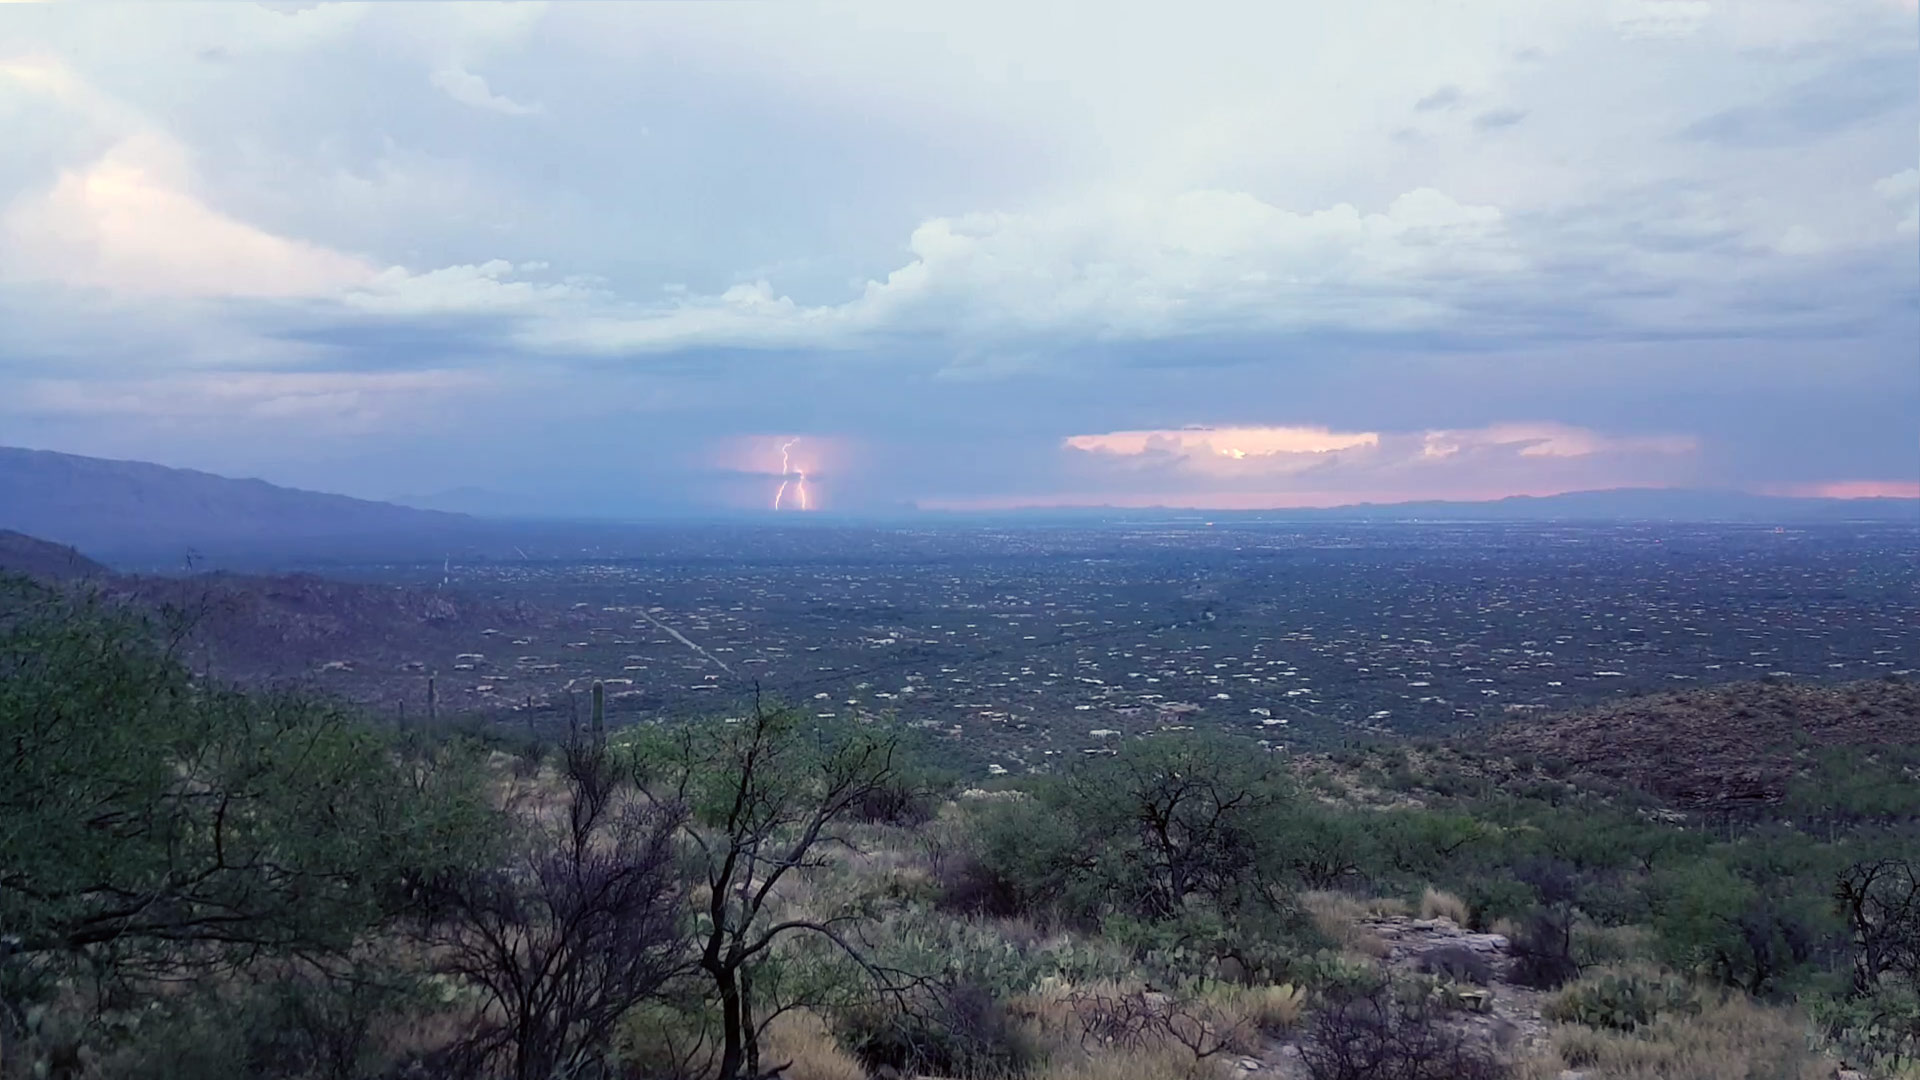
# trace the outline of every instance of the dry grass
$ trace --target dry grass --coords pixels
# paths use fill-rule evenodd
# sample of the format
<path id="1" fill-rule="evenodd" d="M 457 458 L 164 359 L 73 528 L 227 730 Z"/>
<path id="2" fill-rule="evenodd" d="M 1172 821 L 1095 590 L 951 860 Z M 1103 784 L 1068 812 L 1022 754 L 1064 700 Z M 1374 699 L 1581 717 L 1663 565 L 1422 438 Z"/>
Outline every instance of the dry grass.
<path id="1" fill-rule="evenodd" d="M 1108 1067 L 1136 1056 L 1160 1068 L 1168 1062 L 1183 1060 L 1190 1067 L 1200 1047 L 1207 1054 L 1255 1055 L 1264 1049 L 1265 1035 L 1286 1030 L 1298 1023 L 1306 996 L 1294 986 L 1247 987 L 1222 983 L 1212 985 L 1193 998 L 1173 998 L 1150 991 L 1139 981 L 1102 981 L 1081 985 L 1049 977 L 1033 991 L 1010 1002 L 1012 1012 L 1024 1020 L 1034 1044 L 1045 1048 L 1045 1057 L 1073 1075 L 1108 1075 L 1076 1072 L 1090 1067 L 1090 1052 Z M 1173 1074 L 1150 1072 L 1142 1076 L 1199 1075 L 1190 1070 Z"/>
<path id="2" fill-rule="evenodd" d="M 1561 1025 L 1554 1030 L 1554 1050 L 1566 1067 L 1583 1072 L 1591 1080 L 1831 1080 L 1836 1063 L 1807 1049 L 1806 1028 L 1800 1017 L 1789 1010 L 1765 1006 L 1741 995 L 1708 1002 L 1697 1016 L 1665 1015 L 1640 1031 L 1630 1033 L 1598 1030 L 1577 1025 Z"/>
<path id="3" fill-rule="evenodd" d="M 1457 926 L 1466 927 L 1470 921 L 1470 909 L 1464 900 L 1452 893 L 1428 887 L 1423 893 L 1418 907 L 1421 919 L 1447 918 Z"/>
<path id="4" fill-rule="evenodd" d="M 1297 986 L 1285 984 L 1251 987 L 1223 986 L 1210 991 L 1202 1001 L 1215 1016 L 1215 1022 L 1221 1027 L 1276 1034 L 1290 1030 L 1298 1024 L 1305 1004 L 1305 993 Z"/>
<path id="5" fill-rule="evenodd" d="M 1309 891 L 1301 894 L 1300 899 L 1319 932 L 1346 951 L 1377 959 L 1385 957 L 1390 950 L 1388 943 L 1364 924 L 1364 920 L 1375 913 L 1369 904 L 1345 893 L 1329 891 Z"/>
<path id="6" fill-rule="evenodd" d="M 1228 1074 L 1228 1065 L 1214 1058 L 1197 1061 L 1184 1050 L 1172 1048 L 1134 1052 L 1079 1052 L 1061 1055 L 1033 1075 L 1033 1080 L 1220 1080 Z"/>
<path id="7" fill-rule="evenodd" d="M 808 1011 L 796 1010 L 781 1015 L 769 1026 L 762 1049 L 763 1058 L 771 1063 L 792 1062 L 782 1075 L 788 1080 L 867 1080 L 864 1068 L 835 1041 L 826 1023 L 817 1015 Z"/>

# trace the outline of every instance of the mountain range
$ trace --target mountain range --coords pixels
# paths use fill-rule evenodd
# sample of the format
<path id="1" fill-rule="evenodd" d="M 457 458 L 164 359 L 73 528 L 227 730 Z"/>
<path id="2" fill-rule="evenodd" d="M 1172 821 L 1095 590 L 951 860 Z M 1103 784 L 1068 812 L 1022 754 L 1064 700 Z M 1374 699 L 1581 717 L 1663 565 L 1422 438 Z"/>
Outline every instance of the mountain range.
<path id="1" fill-rule="evenodd" d="M 591 536 L 595 544 L 618 543 L 619 524 L 510 522 L 303 490 L 142 462 L 110 460 L 37 450 L 0 447 L 0 530 L 12 530 L 78 549 L 109 564 L 154 566 L 204 562 L 439 558 L 453 551 L 510 554 L 531 537 Z M 1002 519 L 1134 520 L 1171 514 L 1241 521 L 1676 521 L 1787 524 L 1848 521 L 1920 523 L 1920 500 L 1791 498 L 1734 492 L 1639 488 L 1576 492 L 1542 497 L 1518 496 L 1486 502 L 1435 501 L 1356 505 L 1329 509 L 1244 512 L 1082 510 L 1001 515 Z"/>
<path id="2" fill-rule="evenodd" d="M 468 532 L 475 523 L 464 516 L 278 486 L 256 479 L 236 479 L 142 462 L 103 459 L 37 450 L 0 447 L 0 527 L 74 547 L 106 562 L 164 559 L 177 563 L 200 553 L 213 558 L 236 552 L 282 549 L 307 555 L 326 550 L 452 538 Z"/>

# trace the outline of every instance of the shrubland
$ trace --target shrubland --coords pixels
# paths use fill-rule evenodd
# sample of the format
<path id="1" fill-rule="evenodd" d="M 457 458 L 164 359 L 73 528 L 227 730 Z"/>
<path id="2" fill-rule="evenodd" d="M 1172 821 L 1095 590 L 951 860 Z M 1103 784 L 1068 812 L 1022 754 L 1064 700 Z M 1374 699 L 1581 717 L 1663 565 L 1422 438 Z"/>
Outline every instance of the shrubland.
<path id="1" fill-rule="evenodd" d="M 1041 774 L 962 789 L 901 728 L 832 722 L 758 700 L 728 716 L 608 732 L 593 702 L 551 745 L 504 745 L 481 730 L 397 731 L 300 693 L 245 692 L 196 677 L 170 655 L 168 630 L 77 595 L 7 583 L 0 612 L 0 1077 L 582 1077 L 841 1080 L 878 1076 L 1166 1079 L 1224 1076 L 1239 1062 L 1311 1080 L 1489 1077 L 1830 1077 L 1837 1064 L 1892 1078 L 1920 1070 L 1920 754 L 1903 746 L 1797 746 L 1768 799 L 1702 806 L 1510 745 L 1379 744 L 1299 757 L 1224 735 L 1165 731 Z M 1415 922 L 1503 936 L 1499 957 L 1435 950 L 1404 964 L 1386 932 Z M 1524 1003 L 1538 1030 L 1513 1031 L 1511 1002 Z"/>

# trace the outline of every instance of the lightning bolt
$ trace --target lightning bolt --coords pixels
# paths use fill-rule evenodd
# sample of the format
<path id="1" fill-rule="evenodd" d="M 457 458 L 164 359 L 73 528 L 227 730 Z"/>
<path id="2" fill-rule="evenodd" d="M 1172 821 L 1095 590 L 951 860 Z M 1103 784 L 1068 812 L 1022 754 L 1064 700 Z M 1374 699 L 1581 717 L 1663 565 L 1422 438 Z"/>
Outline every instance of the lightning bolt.
<path id="1" fill-rule="evenodd" d="M 792 467 L 790 453 L 791 447 L 801 440 L 795 436 L 780 445 L 782 482 L 776 493 L 773 503 L 773 510 L 781 510 L 789 485 L 794 488 L 798 509 L 805 511 L 811 509 L 809 493 L 806 484 L 806 474 L 804 470 Z"/>

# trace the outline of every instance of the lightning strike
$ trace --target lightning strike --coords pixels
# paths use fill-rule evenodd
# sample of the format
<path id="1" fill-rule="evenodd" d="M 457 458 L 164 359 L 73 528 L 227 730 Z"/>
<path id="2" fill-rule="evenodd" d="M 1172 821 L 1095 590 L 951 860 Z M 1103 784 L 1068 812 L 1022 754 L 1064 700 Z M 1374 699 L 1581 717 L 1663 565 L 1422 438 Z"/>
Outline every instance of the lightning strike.
<path id="1" fill-rule="evenodd" d="M 800 441 L 799 437 L 794 437 L 781 444 L 781 483 L 773 500 L 773 509 L 777 511 L 783 509 L 784 500 L 790 485 L 794 490 L 798 510 L 804 511 L 811 510 L 810 497 L 806 484 L 806 474 L 804 468 L 797 468 L 792 465 L 790 452 L 793 445 Z"/>

